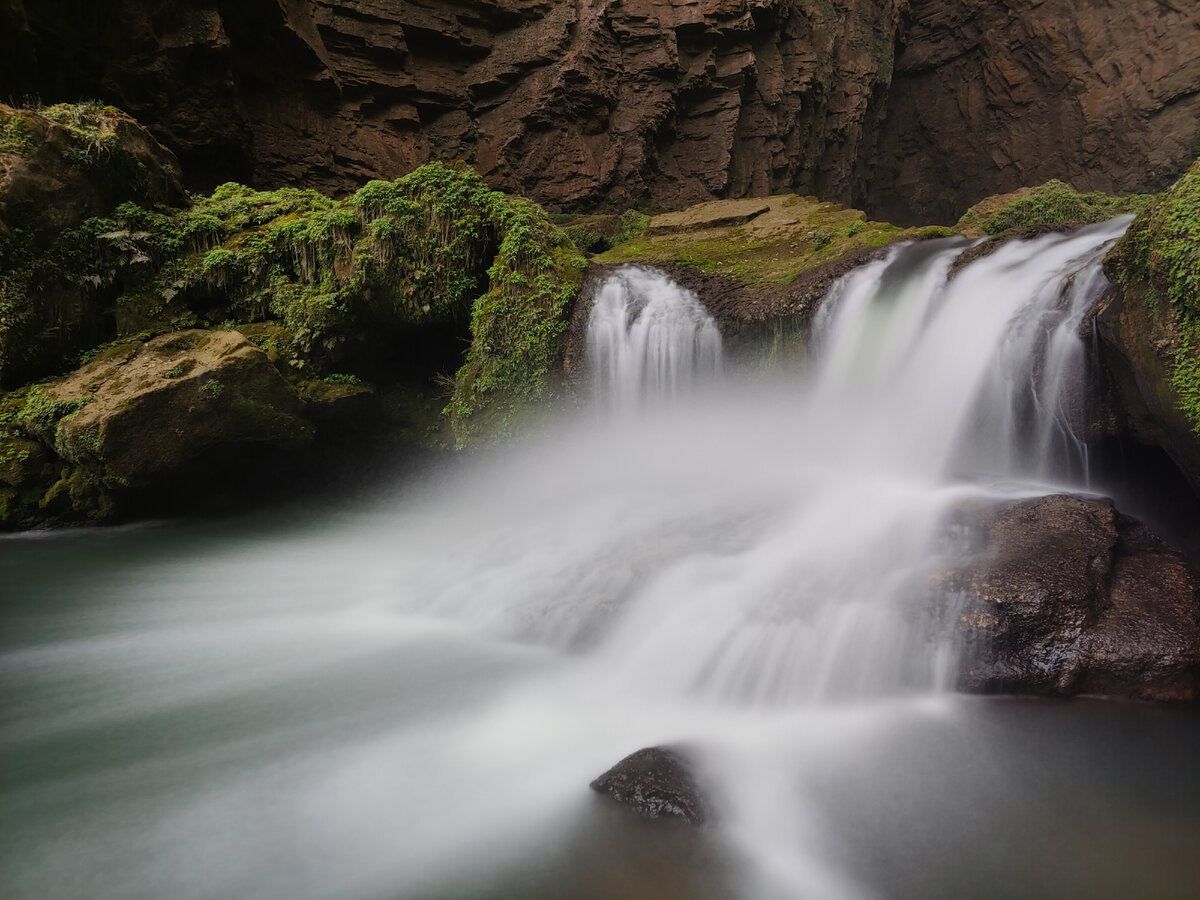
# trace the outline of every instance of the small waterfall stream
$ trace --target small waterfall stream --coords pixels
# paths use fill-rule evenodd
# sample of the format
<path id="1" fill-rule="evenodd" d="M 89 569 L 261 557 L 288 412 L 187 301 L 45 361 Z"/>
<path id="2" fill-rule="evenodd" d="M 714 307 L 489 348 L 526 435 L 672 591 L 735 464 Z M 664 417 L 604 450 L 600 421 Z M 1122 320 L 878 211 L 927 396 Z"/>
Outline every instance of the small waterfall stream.
<path id="1" fill-rule="evenodd" d="M 610 277 L 594 296 L 587 334 L 588 362 L 595 386 L 596 398 L 601 407 L 627 411 L 679 400 L 699 381 L 718 372 L 721 355 L 721 338 L 715 324 L 693 293 L 673 283 L 666 275 L 648 269 L 629 266 Z"/>
<path id="2" fill-rule="evenodd" d="M 1036 493 L 1083 486 L 1084 448 L 1072 435 L 1062 403 L 1084 377 L 1079 325 L 1103 283 L 1099 262 L 1128 223 L 1119 220 L 1073 233 L 1011 243 L 951 275 L 968 242 L 956 239 L 901 246 L 836 283 L 816 320 L 814 372 L 786 398 L 770 396 L 768 413 L 754 396 L 687 398 L 665 387 L 714 364 L 695 347 L 715 343 L 699 303 L 661 276 L 635 269 L 616 272 L 598 293 L 589 330 L 589 351 L 607 374 L 601 386 L 624 407 L 638 386 L 693 407 L 702 436 L 673 420 L 673 434 L 658 434 L 639 459 L 666 452 L 662 465 L 686 469 L 701 442 L 715 446 L 714 434 L 726 428 L 744 457 L 721 459 L 691 489 L 708 496 L 718 491 L 704 480 L 737 482 L 742 514 L 761 521 L 760 530 L 727 524 L 748 543 L 727 541 L 677 560 L 662 560 L 656 576 L 630 597 L 614 596 L 605 601 L 627 610 L 599 649 L 595 678 L 626 678 L 629 688 L 667 696 L 701 696 L 736 704 L 793 702 L 951 688 L 955 677 L 954 605 L 930 590 L 930 574 L 954 562 L 941 527 L 956 505 L 985 489 Z M 758 508 L 738 469 L 750 465 L 769 483 L 758 488 L 771 497 Z M 663 378 L 648 378 L 641 361 L 650 358 Z M 763 421 L 771 415 L 788 419 L 782 429 Z"/>
<path id="3" fill-rule="evenodd" d="M 943 896 L 1183 897 L 1147 888 L 1147 872 L 1178 886 L 1200 883 L 1189 842 L 1200 833 L 1196 786 L 1145 760 L 1200 752 L 1200 724 L 1146 710 L 1133 730 L 1111 705 L 1098 712 L 991 704 L 955 696 L 954 603 L 931 587 L 930 574 L 958 558 L 946 512 L 967 499 L 1038 494 L 1084 483 L 1086 463 L 1070 435 L 1079 320 L 1102 283 L 1098 262 L 1126 221 L 1010 244 L 950 275 L 965 242 L 935 241 L 899 247 L 836 284 L 817 319 L 811 368 L 780 380 L 741 380 L 720 361 L 720 335 L 698 299 L 651 270 L 621 270 L 597 293 L 587 342 L 604 416 L 587 415 L 517 449 L 462 461 L 365 505 L 286 523 L 264 519 L 0 543 L 0 582 L 11 591 L 0 633 L 0 674 L 11 696 L 3 711 L 0 876 L 8 897 L 62 900 L 279 900 L 550 900 L 857 900 Z M 713 829 L 696 836 L 648 831 L 588 793 L 587 782 L 630 751 L 664 742 L 692 745 L 718 815 Z M 1110 870 L 1084 871 L 1074 863 L 1080 842 L 1103 845 Z M 1143 774 L 1135 797 L 1111 786 L 1132 770 Z M 1127 840 L 1128 821 L 1143 823 L 1154 840 Z M 1088 771 L 1078 765 L 1102 740 L 1108 750 Z"/>

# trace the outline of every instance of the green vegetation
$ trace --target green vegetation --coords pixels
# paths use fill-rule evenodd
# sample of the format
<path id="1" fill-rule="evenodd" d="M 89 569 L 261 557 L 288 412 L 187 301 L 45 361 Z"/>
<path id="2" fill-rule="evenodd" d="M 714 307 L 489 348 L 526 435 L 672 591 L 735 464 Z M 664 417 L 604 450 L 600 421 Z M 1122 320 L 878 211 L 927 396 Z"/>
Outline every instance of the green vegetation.
<path id="1" fill-rule="evenodd" d="M 314 192 L 291 189 L 263 192 L 228 183 L 184 212 L 120 205 L 111 217 L 90 220 L 69 236 L 71 245 L 88 249 L 69 263 L 79 281 L 98 287 L 115 286 L 121 331 L 152 325 L 183 327 L 223 321 L 274 321 L 291 331 L 298 353 L 319 367 L 342 361 L 341 346 L 374 330 L 466 319 L 476 299 L 502 286 L 516 298 L 532 291 L 534 304 L 543 306 L 539 278 L 551 277 L 544 264 L 552 231 L 539 207 L 489 190 L 475 172 L 432 163 L 395 182 L 373 181 L 345 201 L 336 201 Z"/>
<path id="2" fill-rule="evenodd" d="M 598 254 L 642 235 L 650 220 L 650 216 L 637 210 L 628 210 L 618 215 L 558 216 L 553 220 L 563 228 L 577 248 L 588 254 Z"/>
<path id="3" fill-rule="evenodd" d="M 808 270 L 861 248 L 882 246 L 900 240 L 948 234 L 949 230 L 939 230 L 936 235 L 867 220 L 861 212 L 808 198 L 787 195 L 763 199 L 763 209 L 738 226 L 718 224 L 727 217 L 722 210 L 747 201 L 718 201 L 704 206 L 692 222 L 691 210 L 653 220 L 640 236 L 625 241 L 596 258 L 596 262 L 609 264 L 642 263 L 693 268 L 733 278 L 747 284 L 787 285 Z M 704 216 L 718 223 L 710 228 Z"/>
<path id="4" fill-rule="evenodd" d="M 1144 314 L 1153 320 L 1159 331 L 1166 329 L 1169 333 L 1156 342 L 1173 350 L 1164 364 L 1177 401 L 1196 434 L 1200 436 L 1200 159 L 1170 190 L 1159 195 L 1135 220 L 1111 256 L 1108 265 L 1122 285 L 1128 299 L 1142 302 Z"/>
<path id="5" fill-rule="evenodd" d="M 1153 198 L 1149 195 L 1111 196 L 1100 192 L 1080 193 L 1062 181 L 1052 180 L 1038 187 L 1022 189 L 1013 193 L 988 198 L 972 207 L 957 223 L 956 229 L 969 236 L 997 235 L 1014 230 L 1100 222 L 1122 214 L 1137 213 L 1146 207 Z"/>
<path id="6" fill-rule="evenodd" d="M 286 339 L 266 330 L 252 340 L 302 373 L 356 384 L 354 345 L 430 324 L 470 325 L 475 337 L 448 408 L 460 444 L 494 426 L 505 432 L 521 406 L 555 396 L 563 332 L 586 265 L 581 253 L 535 204 L 490 190 L 475 171 L 433 163 L 393 182 L 374 181 L 343 201 L 305 190 L 259 191 L 229 183 L 183 210 L 126 202 L 61 234 L 42 252 L 23 244 L 19 260 L 0 275 L 0 302 L 58 291 L 74 291 L 91 305 L 114 307 L 120 334 L 245 323 L 271 323 Z M 644 225 L 644 217 L 631 213 L 621 218 L 631 233 Z M 185 359 L 163 374 L 167 378 L 182 377 L 190 367 Z M 18 303 L 10 303 L 12 328 L 22 322 Z M 496 415 L 477 416 L 494 406 Z"/>
<path id="7" fill-rule="evenodd" d="M 34 386 L 28 393 L 23 407 L 17 417 L 19 421 L 35 433 L 53 435 L 60 421 L 75 413 L 85 405 L 87 401 L 79 399 L 69 400 L 58 400 L 39 387 Z"/>
<path id="8" fill-rule="evenodd" d="M 10 113 L 0 112 L 0 154 L 12 154 L 20 156 L 26 155 L 32 148 L 34 125 L 32 117 L 20 110 L 15 110 Z"/>
<path id="9" fill-rule="evenodd" d="M 324 377 L 322 381 L 327 384 L 333 385 L 362 386 L 362 380 L 353 374 L 343 373 L 335 373 Z"/>
<path id="10" fill-rule="evenodd" d="M 530 405 L 552 399 L 562 391 L 560 375 L 564 345 L 563 336 L 569 323 L 571 309 L 588 263 L 572 242 L 546 219 L 539 207 L 525 200 L 509 199 L 497 211 L 496 225 L 502 238 L 488 275 L 490 288 L 474 302 L 471 320 L 472 343 L 465 363 L 458 374 L 453 398 L 446 409 L 460 447 L 483 436 L 500 437 L 511 434 Z"/>

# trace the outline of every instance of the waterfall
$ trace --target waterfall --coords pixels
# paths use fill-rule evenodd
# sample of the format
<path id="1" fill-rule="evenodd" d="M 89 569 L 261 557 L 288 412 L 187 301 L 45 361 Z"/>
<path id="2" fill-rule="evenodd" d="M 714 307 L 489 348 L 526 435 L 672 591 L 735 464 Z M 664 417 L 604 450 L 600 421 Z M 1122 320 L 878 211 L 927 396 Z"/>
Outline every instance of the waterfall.
<path id="1" fill-rule="evenodd" d="M 868 900 L 879 897 L 1182 896 L 1200 823 L 1190 769 L 1200 730 L 1167 711 L 1078 704 L 997 704 L 956 698 L 955 600 L 937 589 L 937 574 L 962 562 L 963 546 L 947 523 L 963 503 L 1062 491 L 1086 480 L 1086 456 L 1077 437 L 1081 318 L 1104 283 L 1098 264 L 1127 219 L 1070 233 L 1008 243 L 970 263 L 961 238 L 901 245 L 838 281 L 820 307 L 804 369 L 774 380 L 721 369 L 719 335 L 699 299 L 650 269 L 620 269 L 597 291 L 587 346 L 603 414 L 556 422 L 516 449 L 469 455 L 364 504 L 297 515 L 14 539 L 0 552 L 0 582 L 7 587 L 0 669 L 14 701 L 6 705 L 0 816 L 19 825 L 0 833 L 0 880 L 14 897 L 115 900 L 133 897 L 397 900 L 647 896 L 747 900 Z M 688 745 L 715 812 L 710 829 L 675 844 L 589 794 L 587 783 L 632 750 L 666 743 Z M 1101 846 L 1110 868 L 1080 865 L 1083 846 Z"/>
<path id="2" fill-rule="evenodd" d="M 877 440 L 888 442 L 888 456 L 905 458 L 935 475 L 953 471 L 984 478 L 1031 479 L 1086 486 L 1086 450 L 1073 430 L 1083 406 L 1084 349 L 1078 334 L 1082 319 L 1107 284 L 1100 267 L 1104 255 L 1129 224 L 1128 216 L 1075 232 L 1006 243 L 991 254 L 952 271 L 967 245 L 959 238 L 896 247 L 887 258 L 850 273 L 831 289 L 816 322 L 819 361 L 814 394 L 816 403 L 857 404 L 863 417 L 877 423 Z"/>
<path id="3" fill-rule="evenodd" d="M 598 402 L 605 407 L 627 411 L 674 400 L 687 393 L 699 378 L 715 373 L 720 365 L 721 339 L 715 323 L 693 293 L 673 283 L 666 275 L 646 268 L 625 267 L 604 282 L 594 297 L 587 333 L 588 362 L 592 372 Z"/>
<path id="4" fill-rule="evenodd" d="M 733 400 L 708 397 L 689 425 L 621 434 L 643 477 L 661 465 L 664 493 L 687 472 L 694 478 L 660 527 L 674 534 L 640 535 L 621 554 L 625 563 L 644 555 L 641 565 L 653 573 L 635 588 L 614 585 L 606 607 L 623 611 L 597 652 L 602 677 L 657 695 L 704 697 L 724 703 L 779 704 L 952 687 L 957 669 L 952 602 L 930 588 L 931 573 L 953 563 L 955 549 L 942 538 L 947 517 L 966 497 L 982 490 L 1030 492 L 1033 484 L 1081 485 L 1085 456 L 1065 408 L 1083 374 L 1079 323 L 1104 283 L 1099 261 L 1128 223 L 1120 220 L 1068 234 L 1006 243 L 986 257 L 955 267 L 971 243 L 957 238 L 905 245 L 842 278 L 830 291 L 817 317 L 813 368 L 788 396 L 757 397 L 753 385 Z M 696 351 L 706 326 L 697 301 L 662 275 L 635 268 L 616 272 L 598 293 L 588 345 L 613 394 L 629 405 L 638 389 L 661 398 L 712 361 Z M 677 557 L 651 553 L 709 519 L 712 541 Z M 597 585 L 591 580 L 576 607 L 569 589 L 553 601 L 556 618 L 578 609 L 577 626 L 592 617 Z M 742 516 L 720 521 L 722 502 Z M 694 508 L 684 497 L 688 491 L 704 500 Z"/>

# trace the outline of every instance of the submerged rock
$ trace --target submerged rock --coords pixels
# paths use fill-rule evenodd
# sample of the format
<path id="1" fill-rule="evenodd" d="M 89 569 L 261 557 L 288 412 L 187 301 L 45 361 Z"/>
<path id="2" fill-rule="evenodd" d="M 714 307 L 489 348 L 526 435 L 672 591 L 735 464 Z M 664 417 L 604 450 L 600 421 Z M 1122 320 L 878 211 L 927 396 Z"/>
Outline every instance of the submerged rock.
<path id="1" fill-rule="evenodd" d="M 939 577 L 941 584 L 962 596 L 960 624 L 966 648 L 958 687 L 969 692 L 1071 696 L 1085 694 L 1167 701 L 1200 700 L 1200 574 L 1140 523 L 1117 512 L 1109 501 L 1057 495 L 1009 502 L 968 513 L 978 552 L 962 566 Z"/>
<path id="2" fill-rule="evenodd" d="M 710 819 L 707 806 L 692 773 L 688 760 L 677 751 L 669 748 L 653 747 L 640 750 L 626 757 L 591 783 L 591 789 L 617 801 L 645 818 L 675 820 L 692 825 L 703 825 Z"/>

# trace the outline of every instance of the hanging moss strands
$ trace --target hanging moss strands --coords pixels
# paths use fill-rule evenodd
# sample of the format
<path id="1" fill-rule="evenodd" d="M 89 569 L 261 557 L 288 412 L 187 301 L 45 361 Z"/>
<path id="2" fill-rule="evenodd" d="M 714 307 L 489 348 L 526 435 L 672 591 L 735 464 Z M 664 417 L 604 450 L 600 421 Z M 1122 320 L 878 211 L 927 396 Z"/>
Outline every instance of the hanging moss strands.
<path id="1" fill-rule="evenodd" d="M 1119 281 L 1129 301 L 1140 305 L 1140 313 L 1155 349 L 1161 356 L 1175 401 L 1196 435 L 1200 437 L 1200 159 L 1173 187 L 1154 198 L 1153 202 L 1138 216 L 1106 262 L 1106 271 Z"/>
<path id="2" fill-rule="evenodd" d="M 225 184 L 184 210 L 125 203 L 60 235 L 46 253 L 31 255 L 12 277 L 16 288 L 31 295 L 48 283 L 65 284 L 93 304 L 113 308 L 117 335 L 237 323 L 275 322 L 294 332 L 298 361 L 320 375 L 345 369 L 354 356 L 345 349 L 354 342 L 428 325 L 471 324 L 474 340 L 449 412 L 462 443 L 482 433 L 476 413 L 497 403 L 509 411 L 495 419 L 501 430 L 515 405 L 555 395 L 548 382 L 561 359 L 560 339 L 585 266 L 584 257 L 536 204 L 490 190 L 475 171 L 434 162 L 392 182 L 373 181 L 345 200 L 335 200 L 310 190 L 258 191 L 240 184 Z M 79 360 L 63 360 L 64 371 Z"/>

